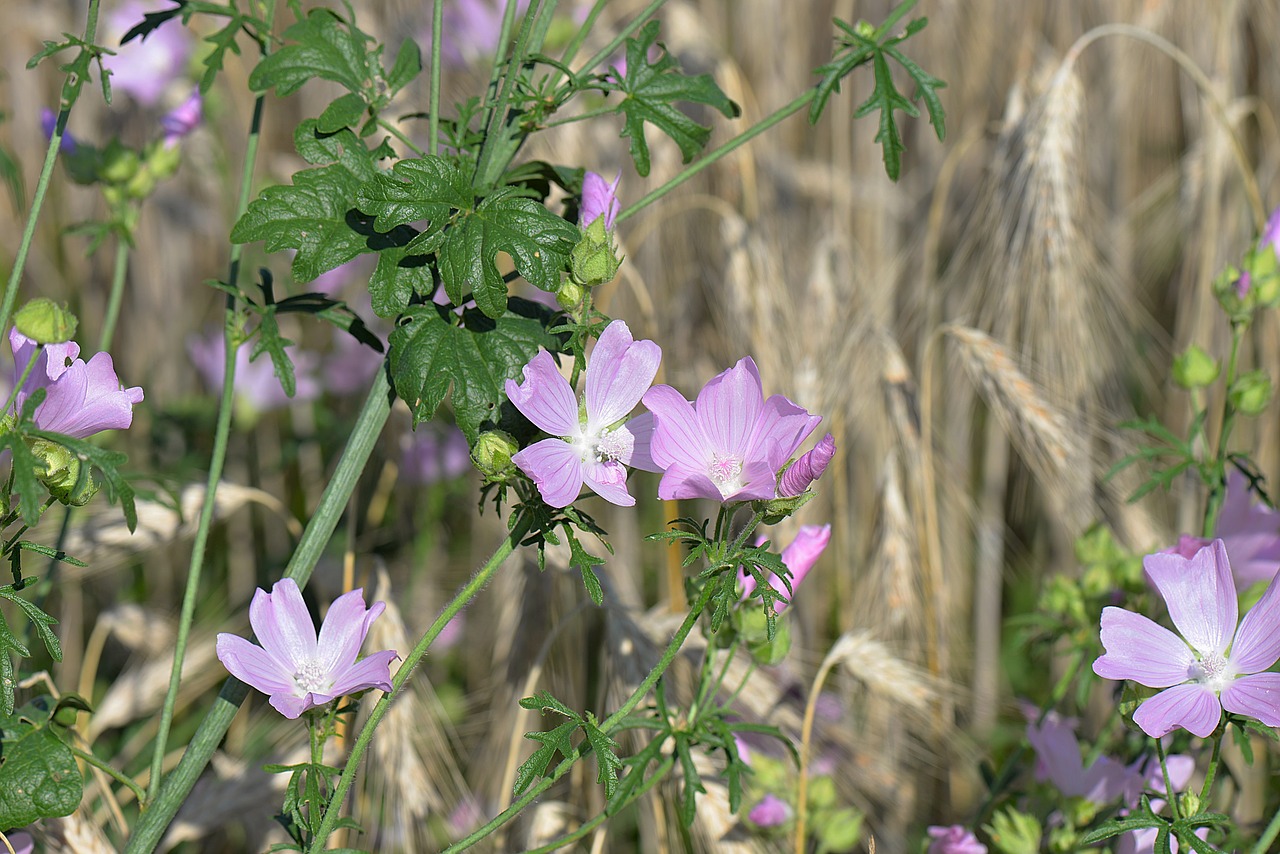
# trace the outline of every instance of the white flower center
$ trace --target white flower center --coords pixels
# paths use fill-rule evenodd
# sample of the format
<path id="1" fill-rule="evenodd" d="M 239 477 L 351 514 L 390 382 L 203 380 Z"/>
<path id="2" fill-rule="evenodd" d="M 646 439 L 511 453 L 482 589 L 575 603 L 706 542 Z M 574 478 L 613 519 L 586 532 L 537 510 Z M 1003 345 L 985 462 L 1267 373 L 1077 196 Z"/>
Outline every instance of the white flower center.
<path id="1" fill-rule="evenodd" d="M 1208 653 L 1190 666 L 1188 675 L 1192 681 L 1205 685 L 1216 692 L 1220 692 L 1234 677 L 1234 672 L 1225 656 L 1220 653 Z"/>
<path id="2" fill-rule="evenodd" d="M 596 434 L 584 433 L 570 442 L 579 453 L 583 462 L 602 463 L 621 460 L 628 455 L 634 445 L 634 439 L 629 431 L 622 427 L 615 429 L 602 429 Z"/>
<path id="3" fill-rule="evenodd" d="M 743 469 L 743 463 L 741 459 L 732 455 L 722 455 L 718 452 L 713 454 L 708 473 L 710 478 L 725 497 L 741 489 L 740 477 Z"/>
<path id="4" fill-rule="evenodd" d="M 328 693 L 332 686 L 329 675 L 324 667 L 318 662 L 313 660 L 303 662 L 293 676 L 295 682 L 301 692 Z"/>

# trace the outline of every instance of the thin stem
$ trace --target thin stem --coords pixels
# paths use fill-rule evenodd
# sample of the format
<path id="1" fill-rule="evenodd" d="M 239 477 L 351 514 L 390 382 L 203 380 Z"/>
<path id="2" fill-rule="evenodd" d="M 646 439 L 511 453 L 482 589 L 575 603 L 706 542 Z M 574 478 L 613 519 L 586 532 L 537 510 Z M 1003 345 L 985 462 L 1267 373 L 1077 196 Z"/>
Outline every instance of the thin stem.
<path id="1" fill-rule="evenodd" d="M 438 154 L 439 144 L 440 102 L 441 83 L 440 79 L 441 67 L 443 16 L 443 0 L 433 0 L 432 19 L 432 34 L 430 60 L 430 82 L 428 124 L 428 152 L 434 156 Z"/>
<path id="2" fill-rule="evenodd" d="M 561 58 L 561 63 L 566 66 L 571 65 L 579 50 L 594 27 L 596 21 L 609 0 L 596 0 L 582 24 L 565 49 Z M 552 85 L 557 84 L 561 71 L 557 68 L 553 68 L 548 79 Z"/>
<path id="3" fill-rule="evenodd" d="M 66 745 L 76 757 L 105 773 L 112 778 L 132 791 L 139 804 L 145 808 L 147 802 L 145 790 L 135 781 L 89 751 L 84 750 L 72 744 Z"/>
<path id="4" fill-rule="evenodd" d="M 423 156 L 425 152 L 396 126 L 382 118 L 377 118 L 377 125 L 388 132 L 407 147 L 419 157 Z"/>
<path id="5" fill-rule="evenodd" d="M 1213 482 L 1211 483 L 1203 521 L 1202 536 L 1208 538 L 1214 536 L 1218 518 L 1225 496 L 1227 475 L 1226 466 L 1230 436 L 1234 426 L 1236 410 L 1231 400 L 1231 389 L 1237 377 L 1239 353 L 1245 329 L 1245 323 L 1232 323 L 1232 342 L 1225 379 L 1222 422 L 1219 434 L 1213 470 Z"/>
<path id="6" fill-rule="evenodd" d="M 500 155 L 499 150 L 515 154 L 508 144 L 510 130 L 504 123 L 516 81 L 520 74 L 526 54 L 530 49 L 537 50 L 540 45 L 532 38 L 535 23 L 545 7 L 545 3 L 535 0 L 526 14 L 510 56 L 506 63 L 497 98 L 490 106 L 491 110 L 479 156 L 473 182 L 474 186 L 486 186 L 495 180 L 498 172 L 505 168 L 509 156 Z M 503 33 L 509 32 L 507 19 L 513 15 L 514 2 L 509 0 L 503 21 Z"/>
<path id="7" fill-rule="evenodd" d="M 808 106 L 815 96 L 816 90 L 810 89 L 754 126 L 724 143 L 662 185 L 620 212 L 616 221 L 621 222 L 664 196 L 708 167 L 792 115 Z"/>
<path id="8" fill-rule="evenodd" d="M 1225 725 L 1220 725 L 1218 733 L 1214 743 L 1210 761 L 1200 795 L 1200 808 L 1205 809 L 1208 804 L 1220 759 L 1222 745 L 1225 735 Z M 1169 793 L 1171 801 L 1176 793 Z"/>
<path id="9" fill-rule="evenodd" d="M 1172 785 L 1168 770 L 1166 753 L 1161 738 L 1154 739 L 1163 778 L 1167 800 L 1171 807 L 1172 815 L 1175 820 L 1181 819 L 1181 805 Z"/>
<path id="10" fill-rule="evenodd" d="M 584 63 L 580 70 L 588 72 L 596 67 L 603 61 L 613 55 L 621 45 L 647 22 L 664 4 L 667 0 L 651 0 L 651 2 L 608 43 Z"/>
<path id="11" fill-rule="evenodd" d="M 112 283 L 98 347 L 99 351 L 108 351 L 112 343 L 121 308 L 128 265 L 130 247 L 129 241 L 122 237 L 118 237 L 113 267 Z"/>
<path id="12" fill-rule="evenodd" d="M 1268 854 L 1271 850 L 1272 844 L 1280 834 L 1280 809 L 1278 809 L 1271 819 L 1257 843 L 1252 850 L 1251 854 Z"/>
<path id="13" fill-rule="evenodd" d="M 617 112 L 617 105 L 609 105 L 611 106 L 602 107 L 571 116 L 566 117 L 544 124 L 541 129 L 546 130 L 557 127 L 596 118 L 600 116 L 612 114 Z"/>
<path id="14" fill-rule="evenodd" d="M 284 575 L 304 587 L 333 533 L 390 413 L 390 389 L 385 370 L 379 370 L 342 455 L 313 515 L 295 549 Z M 146 854 L 153 851 L 220 743 L 248 692 L 247 685 L 233 678 L 229 678 L 188 745 L 177 767 L 167 775 L 158 796 L 136 822 L 126 848 L 126 854 Z"/>
<path id="15" fill-rule="evenodd" d="M 533 520 L 522 513 L 509 533 L 490 558 L 472 577 L 442 612 L 404 660 L 392 681 L 392 690 L 382 696 L 374 707 L 352 747 L 341 776 L 330 799 L 311 848 L 313 854 L 325 850 L 328 838 L 338 821 L 346 795 L 354 781 L 357 769 L 378 725 L 385 716 L 392 702 L 398 695 L 414 669 L 439 634 L 491 579 L 497 570 L 513 552 L 530 528 Z"/>
<path id="16" fill-rule="evenodd" d="M 667 757 L 657 767 L 652 775 L 646 779 L 620 804 L 611 804 L 590 820 L 569 833 L 543 846 L 526 851 L 525 854 L 548 854 L 584 837 L 617 813 L 623 807 L 636 801 L 664 779 L 676 762 L 673 757 Z M 635 769 L 632 773 L 642 773 L 643 769 Z"/>
<path id="17" fill-rule="evenodd" d="M 44 160 L 17 254 L 6 284 L 3 300 L 0 304 L 0 333 L 7 328 L 17 296 L 18 288 L 33 239 L 37 223 L 50 182 L 72 107 L 77 99 L 83 81 L 74 84 L 71 76 L 78 72 L 69 73 L 62 90 L 64 99 L 60 106 L 56 122 L 48 143 Z M 91 45 L 95 42 L 99 11 L 99 0 L 89 0 L 86 24 L 83 41 Z"/>

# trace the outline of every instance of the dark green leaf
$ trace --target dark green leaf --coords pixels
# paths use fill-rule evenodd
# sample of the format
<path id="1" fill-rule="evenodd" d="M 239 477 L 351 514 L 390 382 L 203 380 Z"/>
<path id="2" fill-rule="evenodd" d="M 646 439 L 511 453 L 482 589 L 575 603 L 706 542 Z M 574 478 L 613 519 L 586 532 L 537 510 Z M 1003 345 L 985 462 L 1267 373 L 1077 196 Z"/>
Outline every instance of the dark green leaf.
<path id="1" fill-rule="evenodd" d="M 548 691 L 544 690 L 531 697 L 523 698 L 518 702 L 521 707 L 528 710 L 547 711 L 553 711 L 578 723 L 583 720 L 581 716 L 561 701 L 556 698 Z"/>
<path id="2" fill-rule="evenodd" d="M 606 812 L 612 815 L 629 802 L 631 795 L 644 780 L 644 774 L 649 764 L 660 756 L 666 737 L 662 736 L 654 739 L 640 751 L 624 760 L 624 764 L 631 769 L 620 781 L 606 808 Z"/>
<path id="3" fill-rule="evenodd" d="M 375 227 L 383 233 L 395 227 L 423 220 L 429 221 L 429 228 L 416 238 L 411 248 L 430 251 L 430 246 L 422 247 L 437 237 L 446 225 L 453 211 L 471 211 L 475 202 L 468 178 L 445 158 L 432 156 L 397 161 L 390 175 L 374 175 L 358 192 L 357 199 L 360 210 L 375 217 Z"/>
<path id="4" fill-rule="evenodd" d="M 62 661 L 62 652 L 59 640 L 54 632 L 50 629 L 50 625 L 56 625 L 58 621 L 33 603 L 21 597 L 14 589 L 13 585 L 0 586 L 0 597 L 11 601 L 21 610 L 31 623 L 37 634 L 45 646 L 48 653 L 54 661 Z"/>
<path id="5" fill-rule="evenodd" d="M 517 770 L 514 788 L 514 792 L 517 796 L 524 792 L 538 777 L 544 776 L 557 753 L 565 757 L 574 754 L 570 738 L 578 727 L 578 723 L 571 719 L 547 732 L 527 733 L 525 738 L 538 742 L 540 746 Z"/>
<path id="6" fill-rule="evenodd" d="M 33 724 L 11 714 L 0 718 L 0 828 L 22 827 L 41 818 L 67 816 L 79 805 L 83 792 L 83 780 L 73 754 L 50 726 Z"/>
<path id="7" fill-rule="evenodd" d="M 31 654 L 28 648 L 11 630 L 1 611 L 0 614 L 0 712 L 7 715 L 13 712 L 15 703 L 16 673 L 11 653 L 21 658 L 29 658 Z"/>
<path id="8" fill-rule="evenodd" d="M 435 283 L 429 256 L 413 253 L 403 245 L 397 245 L 390 240 L 385 240 L 386 248 L 378 249 L 378 262 L 369 284 L 372 310 L 380 317 L 388 318 L 395 317 L 405 311 L 415 293 L 424 296 L 434 293 Z M 378 238 L 370 238 L 371 245 L 379 243 Z"/>
<path id="9" fill-rule="evenodd" d="M 17 543 L 17 547 L 22 550 L 32 551 L 47 557 L 58 560 L 72 566 L 81 567 L 87 567 L 86 563 L 65 553 L 64 551 L 44 545 L 23 540 Z"/>
<path id="10" fill-rule="evenodd" d="M 364 100 L 359 94 L 347 93 L 334 100 L 321 114 L 316 121 L 316 129 L 323 134 L 333 133 L 352 126 L 359 122 L 366 112 L 367 106 Z"/>
<path id="11" fill-rule="evenodd" d="M 680 148 L 684 162 L 688 163 L 704 148 L 710 136 L 710 129 L 698 123 L 673 105 L 678 102 L 707 104 L 729 118 L 738 117 L 740 108 L 725 95 L 710 75 L 685 76 L 679 72 L 679 63 L 659 44 L 661 54 L 656 62 L 650 62 L 648 55 L 657 38 L 660 23 L 654 20 L 646 24 L 637 37 L 628 39 L 626 45 L 627 72 L 625 78 L 613 87 L 624 94 L 624 99 L 617 109 L 626 115 L 622 136 L 630 139 L 630 152 L 639 174 L 646 177 L 650 170 L 650 153 L 644 133 L 644 124 L 652 124 L 672 139 Z"/>
<path id="12" fill-rule="evenodd" d="M 352 93 L 360 93 L 372 85 L 371 68 L 382 48 L 369 49 L 371 38 L 326 9 L 312 9 L 305 18 L 287 29 L 283 35 L 288 44 L 267 55 L 254 69 L 249 78 L 249 86 L 258 93 L 274 87 L 279 97 L 288 96 L 314 77 L 337 82 Z"/>
<path id="13" fill-rule="evenodd" d="M 0 449 L 8 448 L 12 455 L 13 488 L 19 497 L 19 508 L 22 520 L 28 526 L 35 525 L 39 520 L 47 492 L 38 479 L 46 470 L 46 464 L 42 459 L 33 454 L 22 433 L 14 431 L 0 435 Z M 35 398 L 35 394 L 28 401 Z"/>
<path id="14" fill-rule="evenodd" d="M 604 559 L 589 553 L 583 548 L 578 540 L 566 527 L 571 552 L 569 562 L 570 568 L 578 568 L 581 572 L 584 584 L 593 602 L 598 606 L 603 604 L 603 589 L 599 580 L 593 569 L 594 565 L 601 565 L 605 563 Z"/>
<path id="15" fill-rule="evenodd" d="M 416 42 L 410 38 L 406 38 L 401 44 L 394 63 L 386 78 L 389 94 L 393 95 L 414 79 L 422 70 L 421 52 Z"/>
<path id="16" fill-rule="evenodd" d="M 268 354 L 274 368 L 274 372 L 287 396 L 292 398 L 296 392 L 296 381 L 293 363 L 285 349 L 294 343 L 281 335 L 273 306 L 269 306 L 269 310 L 263 311 L 257 333 L 257 337 L 250 355 L 251 363 L 264 353 Z"/>
<path id="17" fill-rule="evenodd" d="M 678 736 L 675 740 L 675 750 L 684 778 L 680 804 L 678 810 L 681 821 L 685 827 L 691 827 L 696 815 L 696 797 L 698 793 L 706 793 L 692 756 L 689 740 L 687 736 Z"/>

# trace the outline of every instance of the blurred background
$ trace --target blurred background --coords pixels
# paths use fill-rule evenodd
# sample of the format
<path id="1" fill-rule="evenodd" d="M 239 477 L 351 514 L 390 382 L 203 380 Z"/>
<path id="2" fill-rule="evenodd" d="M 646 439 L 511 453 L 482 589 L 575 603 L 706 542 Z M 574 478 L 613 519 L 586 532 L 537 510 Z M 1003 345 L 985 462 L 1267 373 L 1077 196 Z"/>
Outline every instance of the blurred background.
<path id="1" fill-rule="evenodd" d="M 795 644 L 784 664 L 740 671 L 742 718 L 774 723 L 796 736 L 818 666 L 841 637 L 817 712 L 812 751 L 839 804 L 856 809 L 883 852 L 908 850 L 926 825 L 968 820 L 983 798 L 979 761 L 1021 737 L 1019 699 L 1046 700 L 1056 661 L 1030 656 L 1003 620 L 1033 607 L 1045 578 L 1078 574 L 1074 540 L 1101 520 L 1135 553 L 1163 546 L 1199 525 L 1200 492 L 1179 487 L 1127 505 L 1138 473 L 1102 478 L 1133 441 L 1116 424 L 1151 412 L 1184 426 L 1189 398 L 1169 381 L 1170 357 L 1194 343 L 1223 358 L 1231 336 L 1210 289 L 1213 276 L 1242 256 L 1277 196 L 1280 6 L 1270 0 L 1039 2 L 920 0 L 930 25 L 904 51 L 945 82 L 946 142 L 923 119 L 906 120 L 902 180 L 886 179 L 873 123 L 851 118 L 871 90 L 868 68 L 855 72 L 815 127 L 798 114 L 619 226 L 624 268 L 598 295 L 600 308 L 664 348 L 661 380 L 689 393 L 746 354 L 757 360 L 766 387 L 823 416 L 840 449 L 814 500 L 770 537 L 786 544 L 801 524 L 833 524 L 833 542 L 789 609 Z M 134 537 L 103 498 L 70 516 L 67 549 L 90 567 L 61 566 L 48 602 L 66 651 L 52 681 L 90 697 L 96 710 L 82 726 L 98 752 L 142 776 L 169 670 L 173 628 L 211 444 L 217 379 L 201 373 L 224 299 L 204 282 L 225 276 L 230 226 L 251 108 L 246 58 L 232 56 L 205 102 L 205 123 L 182 142 L 180 170 L 142 206 L 113 353 L 120 379 L 147 391 L 130 432 L 110 436 L 150 494 Z M 600 569 L 607 605 L 595 609 L 559 553 L 541 574 L 529 554 L 512 559 L 433 651 L 377 739 L 358 793 L 366 832 L 347 844 L 383 851 L 433 851 L 509 803 L 512 776 L 539 721 L 515 701 L 545 687 L 574 707 L 608 711 L 644 676 L 680 618 L 667 548 L 641 540 L 673 517 L 708 510 L 642 500 L 628 512 L 590 500 L 617 553 Z M 289 327 L 300 378 L 298 398 L 283 400 L 264 360 L 243 370 L 236 424 L 174 738 L 173 763 L 224 674 L 212 655 L 215 631 L 244 631 L 251 592 L 277 577 L 340 452 L 376 361 L 317 322 Z M 478 478 L 446 420 L 410 432 L 408 412 L 397 409 L 307 594 L 322 609 L 352 579 L 389 603 L 369 648 L 408 648 L 506 529 L 491 507 L 477 513 Z M 833 52 L 833 19 L 883 21 L 891 3 L 764 0 L 671 0 L 662 10 L 662 39 L 687 72 L 709 72 L 744 111 L 736 124 L 705 110 L 715 145 L 798 96 Z M 261 850 L 285 779 L 258 770 L 304 750 L 303 736 L 254 695 L 166 843 L 194 851 Z M 52 62 L 25 69 L 44 40 L 83 30 L 83 0 L 5 0 L 0 72 L 0 147 L 18 167 L 0 207 L 0 257 L 12 261 L 45 149 L 40 110 L 55 106 L 62 77 Z M 80 343 L 91 352 L 103 319 L 117 246 L 77 228 L 106 214 L 100 195 L 56 170 L 21 294 L 67 300 L 81 317 Z M 563 126 L 538 135 L 526 155 L 621 177 L 624 207 L 680 171 L 679 150 L 653 137 L 653 174 L 636 176 L 615 118 Z M 193 40 L 178 77 L 152 97 L 118 90 L 111 106 L 90 86 L 70 117 L 70 134 L 99 146 L 115 135 L 136 146 L 159 135 L 158 119 L 192 91 L 201 49 Z M 511 851 L 551 839 L 600 810 L 602 794 L 585 766 L 493 843 Z M 257 185 L 285 182 L 300 167 L 291 132 L 337 94 L 323 81 L 267 106 Z M 681 850 L 672 783 L 583 843 L 583 850 Z M 789 844 L 731 814 L 723 787 L 708 786 L 693 829 L 696 850 L 772 851 Z M 451 22 L 446 102 L 481 93 L 497 33 L 469 16 Z M 327 289 L 371 319 L 361 262 L 304 289 L 289 281 L 289 258 L 248 246 L 246 272 L 268 267 L 281 290 Z M 355 3 L 358 23 L 394 47 L 407 35 L 424 45 L 429 2 Z M 90 788 L 75 829 L 110 851 L 128 812 Z M 1270 414 L 1237 426 L 1234 442 L 1275 474 L 1280 437 Z M 1265 313 L 1246 343 L 1245 363 L 1275 369 L 1280 349 L 1275 313 Z M 103 0 L 103 42 L 110 45 L 151 6 Z M 600 46 L 645 4 L 609 3 L 586 49 Z M 393 116 L 426 110 L 426 74 L 392 108 Z M 655 496 L 657 479 L 637 472 L 633 493 Z M 563 46 L 580 12 L 565 1 Z M 426 121 L 405 120 L 404 131 L 421 142 Z M 60 507 L 45 522 L 50 543 L 62 523 Z"/>

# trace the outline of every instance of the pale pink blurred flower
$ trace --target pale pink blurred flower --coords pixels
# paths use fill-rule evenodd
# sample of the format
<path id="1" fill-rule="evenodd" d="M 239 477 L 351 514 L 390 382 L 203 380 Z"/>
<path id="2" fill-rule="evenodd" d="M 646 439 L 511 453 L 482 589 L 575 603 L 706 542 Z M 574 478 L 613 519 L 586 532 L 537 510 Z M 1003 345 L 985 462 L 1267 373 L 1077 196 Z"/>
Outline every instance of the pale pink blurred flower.
<path id="1" fill-rule="evenodd" d="M 180 139 L 189 135 L 201 122 L 203 118 L 203 100 L 197 88 L 179 105 L 161 118 L 161 125 L 165 133 L 164 144 L 168 146 L 176 145 Z"/>
<path id="2" fill-rule="evenodd" d="M 455 427 L 436 426 L 431 424 L 420 424 L 416 431 L 403 435 L 401 442 L 401 475 L 406 481 L 425 485 L 456 478 L 472 469 L 469 446 L 463 433 Z"/>
<path id="3" fill-rule="evenodd" d="M 445 65 L 462 66 L 480 59 L 491 59 L 497 50 L 502 19 L 506 4 L 503 0 L 453 0 L 445 5 L 443 16 L 443 31 L 441 39 L 441 57 Z M 430 49 L 432 29 L 429 19 L 419 39 L 425 55 Z M 522 15 L 529 5 L 529 0 L 518 0 L 517 15 Z"/>
<path id="4" fill-rule="evenodd" d="M 781 560 L 791 573 L 790 583 L 793 592 L 797 589 L 828 545 L 831 534 L 831 524 L 820 526 L 802 526 L 793 541 L 784 548 L 781 554 Z M 769 585 L 780 594 L 783 598 L 774 602 L 775 612 L 781 613 L 790 602 L 791 596 L 782 580 L 775 575 L 770 574 Z M 743 600 L 750 596 L 756 586 L 755 578 L 739 567 L 739 583 L 743 591 Z"/>
<path id="5" fill-rule="evenodd" d="M 292 401 L 312 400 L 320 394 L 320 385 L 314 375 L 317 361 L 315 354 L 289 348 L 295 371 L 295 395 L 290 399 L 275 374 L 272 362 L 267 353 L 250 362 L 253 343 L 247 343 L 237 349 L 234 392 L 237 403 L 253 416 L 288 405 Z M 187 339 L 187 351 L 193 363 L 210 389 L 216 393 L 221 389 L 224 373 L 225 343 L 222 331 L 213 331 L 202 336 L 192 336 Z"/>
<path id="6" fill-rule="evenodd" d="M 1215 536 L 1223 540 L 1231 566 L 1236 589 L 1241 592 L 1261 581 L 1270 581 L 1280 569 L 1280 515 L 1257 498 L 1249 488 L 1248 479 L 1239 471 L 1233 469 L 1228 477 L 1225 497 L 1218 520 Z M 1176 554 L 1189 559 L 1210 543 L 1210 539 L 1182 534 L 1176 546 L 1163 551 L 1167 554 Z"/>
<path id="7" fill-rule="evenodd" d="M 748 818 L 751 822 L 760 827 L 774 827 L 782 824 L 789 820 L 793 813 L 792 807 L 784 801 L 773 794 L 768 792 L 748 813 Z"/>
<path id="8" fill-rule="evenodd" d="M 172 4 L 143 0 L 128 0 L 114 8 L 104 22 L 103 42 L 117 53 L 103 57 L 103 64 L 111 73 L 110 82 L 113 89 L 123 91 L 145 106 L 155 105 L 168 86 L 181 74 L 191 49 L 191 36 L 178 18 L 170 19 L 143 38 L 136 38 L 121 46 L 120 41 L 126 33 L 143 20 L 146 13 L 172 8 Z"/>
<path id="9" fill-rule="evenodd" d="M 1083 764 L 1080 746 L 1074 731 L 1075 721 L 1064 718 L 1055 712 L 1050 711 L 1039 725 L 1035 720 L 1040 710 L 1028 706 L 1024 711 L 1029 719 L 1025 734 L 1037 757 L 1037 778 L 1051 782 L 1066 797 L 1080 797 L 1097 804 L 1104 804 L 1125 796 L 1135 782 L 1135 775 L 1130 769 L 1106 756 L 1100 756 L 1086 769 Z"/>
<path id="10" fill-rule="evenodd" d="M 988 848 L 978 841 L 973 832 L 960 825 L 950 826 L 930 826 L 927 830 L 928 835 L 932 840 L 926 854 L 986 854 Z"/>
<path id="11" fill-rule="evenodd" d="M 333 348 L 325 357 L 319 375 L 322 379 L 325 390 L 335 395 L 343 396 L 367 392 L 376 373 L 383 368 L 384 354 L 361 342 L 347 332 L 335 329 Z"/>
<path id="12" fill-rule="evenodd" d="M 620 205 L 617 195 L 617 188 L 621 178 L 620 171 L 612 183 L 607 183 L 603 177 L 595 172 L 587 171 L 584 176 L 583 191 L 579 222 L 581 228 L 585 228 L 601 217 L 604 216 L 604 228 L 606 232 L 613 232 Z"/>

